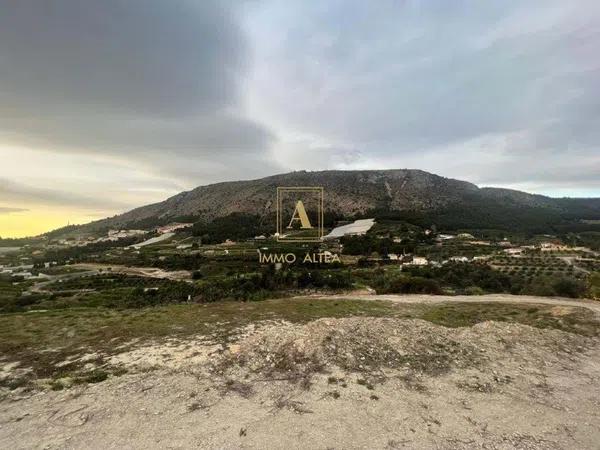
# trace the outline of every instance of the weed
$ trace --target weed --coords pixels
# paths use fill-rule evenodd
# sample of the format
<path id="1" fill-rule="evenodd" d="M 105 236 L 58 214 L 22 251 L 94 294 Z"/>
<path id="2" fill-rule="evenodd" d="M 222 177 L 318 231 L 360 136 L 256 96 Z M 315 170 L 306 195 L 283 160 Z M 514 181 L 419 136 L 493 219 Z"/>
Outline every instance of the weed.
<path id="1" fill-rule="evenodd" d="M 105 371 L 100 369 L 96 369 L 82 378 L 83 381 L 89 383 L 98 383 L 104 381 L 108 378 L 109 374 Z"/>
<path id="2" fill-rule="evenodd" d="M 253 393 L 253 389 L 250 383 L 243 383 L 232 379 L 228 379 L 225 383 L 225 392 L 234 392 L 244 398 L 249 398 Z"/>
<path id="3" fill-rule="evenodd" d="M 373 390 L 374 388 L 373 384 L 366 380 L 367 379 L 360 378 L 358 379 L 357 380 L 357 384 L 364 386 L 369 390 Z"/>

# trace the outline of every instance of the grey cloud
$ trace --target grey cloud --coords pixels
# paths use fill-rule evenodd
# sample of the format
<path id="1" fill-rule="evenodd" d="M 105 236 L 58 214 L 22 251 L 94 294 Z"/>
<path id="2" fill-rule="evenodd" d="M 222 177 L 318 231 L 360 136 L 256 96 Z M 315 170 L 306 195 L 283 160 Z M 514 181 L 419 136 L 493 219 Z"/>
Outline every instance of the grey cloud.
<path id="1" fill-rule="evenodd" d="M 249 53 L 236 11 L 228 3 L 216 1 L 164 0 L 55 0 L 51 2 L 20 0 L 3 2 L 0 17 L 0 135 L 5 142 L 61 151 L 121 154 L 139 159 L 149 153 L 169 151 L 172 158 L 216 158 L 225 153 L 255 153 L 264 155 L 273 137 L 265 127 L 244 116 L 241 101 L 242 82 L 249 65 Z"/>
<path id="2" fill-rule="evenodd" d="M 8 214 L 18 212 L 23 212 L 28 211 L 28 209 L 22 208 L 4 207 L 0 207 L 0 215 L 3 214 Z"/>
<path id="3" fill-rule="evenodd" d="M 172 158 L 169 152 L 154 155 L 152 159 L 140 162 L 141 168 L 150 174 L 162 177 L 180 180 L 187 190 L 202 185 L 216 182 L 246 179 L 252 179 L 283 172 L 285 168 L 276 161 L 261 154 L 250 153 L 232 154 L 221 154 L 213 158 L 202 158 L 192 163 L 184 158 Z"/>
<path id="4" fill-rule="evenodd" d="M 33 0 L 3 1 L 0 19 L 0 48 L 2 60 L 1 79 L 5 95 L 18 106 L 53 111 L 94 108 L 101 111 L 159 116 L 214 110 L 235 102 L 238 77 L 245 65 L 244 40 L 231 12 L 222 7 L 220 2 L 211 0 L 192 3 L 185 0 L 102 0 L 55 0 L 48 2 Z M 14 91 L 19 98 L 9 98 Z"/>
<path id="5" fill-rule="evenodd" d="M 586 1 L 577 4 L 559 1 L 503 2 L 390 1 L 376 4 L 356 1 L 322 4 L 289 13 L 297 19 L 289 29 L 279 28 L 283 44 L 270 46 L 263 56 L 270 62 L 259 78 L 271 108 L 278 111 L 289 128 L 332 142 L 357 148 L 366 159 L 418 154 L 425 150 L 453 146 L 489 134 L 509 136 L 522 131 L 527 131 L 527 147 L 488 150 L 513 153 L 511 162 L 519 165 L 519 154 L 536 153 L 550 159 L 549 165 L 559 166 L 568 160 L 567 152 L 576 149 L 582 165 L 589 164 L 600 142 L 600 84 L 600 66 L 595 55 L 600 51 L 600 8 L 596 2 Z M 448 158 L 448 167 L 460 153 L 449 154 L 440 149 L 439 158 Z M 573 176 L 573 184 L 585 182 Z"/>
<path id="6" fill-rule="evenodd" d="M 66 206 L 77 207 L 81 209 L 97 210 L 103 208 L 111 210 L 114 209 L 124 209 L 130 205 L 125 204 L 107 195 L 101 197 L 89 196 L 67 191 L 37 187 L 23 184 L 4 179 L 0 179 L 0 196 L 3 202 L 17 206 L 9 208 L 23 211 L 22 205 L 39 205 Z"/>
<path id="7" fill-rule="evenodd" d="M 572 184 L 575 180 L 589 188 L 600 189 L 600 158 L 588 158 L 584 155 L 581 161 L 577 161 L 578 157 L 564 158 L 564 162 L 556 166 L 556 160 L 540 161 L 534 158 L 523 160 L 515 159 L 502 164 L 497 164 L 493 173 L 489 173 L 478 176 L 488 183 L 507 183 L 544 182 L 559 187 Z"/>
<path id="8" fill-rule="evenodd" d="M 123 117 L 99 116 L 93 111 L 85 115 L 68 117 L 46 116 L 31 116 L 27 118 L 12 118 L 2 121 L 11 132 L 0 133 L 5 142 L 37 146 L 52 145 L 59 151 L 67 151 L 83 153 L 107 153 L 136 156 L 167 151 L 171 152 L 171 157 L 219 156 L 225 153 L 263 152 L 273 138 L 264 128 L 243 117 L 225 113 L 217 113 L 200 117 L 190 117 L 177 120 L 127 116 Z"/>

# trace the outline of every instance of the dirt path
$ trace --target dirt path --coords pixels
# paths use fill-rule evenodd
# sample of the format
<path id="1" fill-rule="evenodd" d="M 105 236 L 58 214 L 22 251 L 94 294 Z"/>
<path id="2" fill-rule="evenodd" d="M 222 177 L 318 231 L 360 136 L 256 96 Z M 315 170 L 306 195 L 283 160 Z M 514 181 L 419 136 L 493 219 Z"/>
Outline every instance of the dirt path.
<path id="1" fill-rule="evenodd" d="M 159 268 L 145 267 L 139 267 L 93 263 L 78 263 L 71 266 L 75 268 L 84 269 L 80 272 L 76 272 L 57 275 L 51 275 L 46 281 L 37 282 L 28 290 L 33 293 L 37 293 L 44 292 L 46 287 L 60 280 L 66 280 L 89 276 L 97 275 L 103 273 L 112 273 L 129 275 L 150 278 L 167 279 L 177 281 L 191 281 L 191 272 L 186 270 L 172 271 L 167 271 Z"/>

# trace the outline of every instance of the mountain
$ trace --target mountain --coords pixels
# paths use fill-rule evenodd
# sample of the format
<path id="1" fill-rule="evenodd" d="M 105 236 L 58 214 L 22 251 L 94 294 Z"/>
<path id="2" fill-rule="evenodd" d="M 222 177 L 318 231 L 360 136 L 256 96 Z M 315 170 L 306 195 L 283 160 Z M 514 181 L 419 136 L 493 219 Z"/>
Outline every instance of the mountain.
<path id="1" fill-rule="evenodd" d="M 420 170 L 398 169 L 396 170 L 319 171 L 313 172 L 299 171 L 253 180 L 216 183 L 180 193 L 162 202 L 140 207 L 120 215 L 91 223 L 88 227 L 99 228 L 130 227 L 154 221 L 165 221 L 185 217 L 206 222 L 233 214 L 257 215 L 265 218 L 274 215 L 276 188 L 280 186 L 323 186 L 325 194 L 325 211 L 337 217 L 352 218 L 370 214 L 382 217 L 402 219 L 425 224 L 429 222 L 452 228 L 522 228 L 541 227 L 540 232 L 551 226 L 582 223 L 583 219 L 595 220 L 600 219 L 600 199 L 559 199 L 512 190 L 495 188 L 481 188 L 469 182 L 446 178 Z"/>

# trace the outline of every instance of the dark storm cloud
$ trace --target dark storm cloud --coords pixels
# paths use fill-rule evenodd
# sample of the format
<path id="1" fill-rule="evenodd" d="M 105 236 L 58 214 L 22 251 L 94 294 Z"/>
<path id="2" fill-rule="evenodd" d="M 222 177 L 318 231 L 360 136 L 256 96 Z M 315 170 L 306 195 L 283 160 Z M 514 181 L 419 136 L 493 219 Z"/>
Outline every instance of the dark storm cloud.
<path id="1" fill-rule="evenodd" d="M 268 131 L 239 112 L 241 82 L 248 68 L 248 48 L 237 17 L 223 2 L 206 0 L 195 2 L 187 0 L 56 0 L 50 1 L 26 0 L 12 1 L 1 1 L 0 26 L 0 137 L 7 143 L 43 146 L 54 151 L 101 152 L 128 154 L 136 152 L 172 151 L 172 156 L 208 156 L 215 152 L 263 152 L 272 137 Z"/>
<path id="2" fill-rule="evenodd" d="M 228 12 L 220 8 L 217 2 L 204 1 L 191 5 L 189 1 L 137 0 L 48 0 L 3 1 L 0 19 L 0 39 L 3 59 L 2 78 L 3 90 L 18 92 L 21 105 L 59 111 L 63 108 L 93 107 L 103 110 L 160 116 L 212 110 L 234 101 L 236 77 L 245 64 L 244 43 L 239 31 Z"/>

